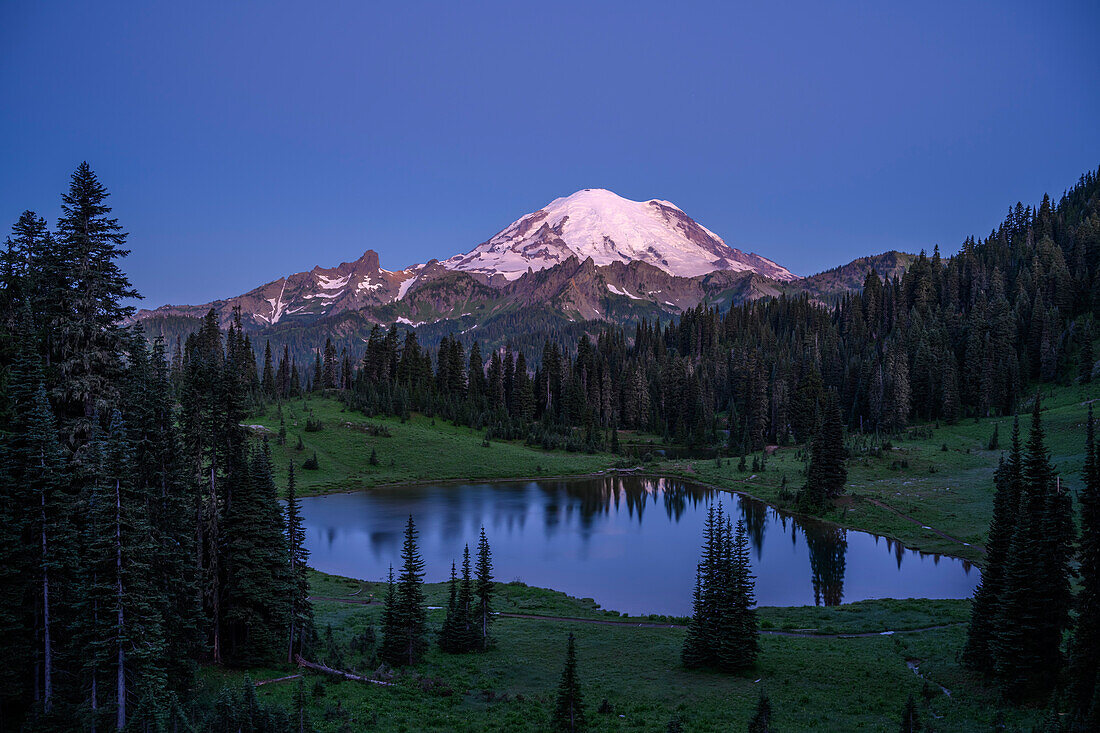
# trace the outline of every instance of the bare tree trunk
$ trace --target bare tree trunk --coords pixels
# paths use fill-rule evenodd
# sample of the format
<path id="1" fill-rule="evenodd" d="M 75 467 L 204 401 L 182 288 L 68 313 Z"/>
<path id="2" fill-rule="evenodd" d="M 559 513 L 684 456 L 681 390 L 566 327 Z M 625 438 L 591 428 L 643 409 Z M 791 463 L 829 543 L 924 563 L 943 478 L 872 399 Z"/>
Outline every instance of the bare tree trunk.
<path id="1" fill-rule="evenodd" d="M 91 733 L 96 733 L 96 725 L 98 712 L 97 671 L 94 665 L 92 670 L 91 693 L 91 709 L 92 713 L 91 720 Z M 94 618 L 98 615 L 94 614 Z"/>
<path id="2" fill-rule="evenodd" d="M 293 663 L 294 659 L 295 623 L 297 611 L 297 590 L 295 578 L 296 563 L 295 556 L 294 539 L 292 535 L 291 539 L 290 556 L 290 578 L 293 585 L 291 593 L 291 604 L 290 627 L 288 650 L 288 663 Z"/>
<path id="3" fill-rule="evenodd" d="M 49 579 L 47 555 L 48 549 L 46 526 L 46 507 L 45 492 L 41 491 L 41 537 L 43 588 L 43 618 L 44 696 L 43 708 L 46 713 L 50 712 L 52 705 L 52 644 L 50 628 Z"/>
<path id="4" fill-rule="evenodd" d="M 210 471 L 210 505 L 212 530 L 210 560 L 212 583 L 213 649 L 213 659 L 215 663 L 221 664 L 220 611 L 219 569 L 217 555 L 217 513 L 215 475 L 215 468 L 212 460 Z"/>
<path id="5" fill-rule="evenodd" d="M 122 730 L 126 723 L 126 686 L 125 679 L 124 624 L 121 537 L 121 507 L 120 482 L 116 479 L 116 595 L 118 607 L 117 614 L 117 643 L 118 647 L 117 670 L 117 716 L 116 725 L 118 730 Z"/>

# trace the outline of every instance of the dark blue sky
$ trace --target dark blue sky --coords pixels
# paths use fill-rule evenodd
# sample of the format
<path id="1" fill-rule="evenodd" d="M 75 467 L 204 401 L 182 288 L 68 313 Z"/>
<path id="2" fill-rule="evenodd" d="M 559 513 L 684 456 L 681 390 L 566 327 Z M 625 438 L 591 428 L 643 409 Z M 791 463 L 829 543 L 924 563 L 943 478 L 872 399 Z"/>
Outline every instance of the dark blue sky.
<path id="1" fill-rule="evenodd" d="M 1012 202 L 1059 194 L 1100 162 L 1100 4 L 1095 2 L 743 3 L 271 3 L 98 3 L 3 2 L 0 6 L 0 222 L 5 230 L 28 207 L 55 220 L 60 196 L 75 165 L 86 158 L 112 192 L 115 213 L 130 232 L 133 254 L 125 265 L 149 305 L 227 297 L 290 272 L 351 260 L 373 247 L 389 269 L 470 249 L 524 213 L 583 187 L 606 187 L 632 199 L 668 198 L 734 246 L 759 252 L 803 275 L 892 247 L 913 251 L 938 243 L 952 253 L 967 234 L 989 232 Z"/>

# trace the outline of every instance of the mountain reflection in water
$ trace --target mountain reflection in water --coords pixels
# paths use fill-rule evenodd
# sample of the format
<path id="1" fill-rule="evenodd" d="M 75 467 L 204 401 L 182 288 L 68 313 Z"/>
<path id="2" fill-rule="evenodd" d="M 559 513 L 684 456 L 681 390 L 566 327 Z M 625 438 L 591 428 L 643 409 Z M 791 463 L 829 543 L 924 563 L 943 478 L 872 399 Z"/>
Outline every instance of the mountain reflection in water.
<path id="1" fill-rule="evenodd" d="M 399 566 L 403 525 L 410 513 L 415 518 L 429 583 L 447 579 L 452 559 L 460 558 L 464 543 L 474 544 L 483 525 L 493 548 L 496 579 L 504 582 L 515 580 L 597 600 L 603 607 L 630 613 L 689 614 L 707 504 L 718 500 L 745 520 L 749 535 L 759 605 L 832 605 L 871 598 L 894 597 L 969 598 L 981 574 L 965 560 L 911 551 L 887 539 L 781 513 L 762 503 L 680 480 L 633 477 L 598 478 L 404 487 L 302 499 L 311 565 L 321 571 L 361 578 L 382 579 L 389 565 Z"/>

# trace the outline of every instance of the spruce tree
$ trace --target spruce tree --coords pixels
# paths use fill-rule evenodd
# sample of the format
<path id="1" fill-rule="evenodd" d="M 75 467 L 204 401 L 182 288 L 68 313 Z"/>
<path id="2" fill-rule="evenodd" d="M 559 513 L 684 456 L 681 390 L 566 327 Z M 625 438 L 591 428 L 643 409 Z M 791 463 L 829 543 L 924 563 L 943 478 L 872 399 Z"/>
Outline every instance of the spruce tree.
<path id="1" fill-rule="evenodd" d="M 717 539 L 715 506 L 712 502 L 708 507 L 707 517 L 705 521 L 703 542 L 700 560 L 697 566 L 695 588 L 693 596 L 693 611 L 681 655 L 681 661 L 687 668 L 697 668 L 710 665 L 714 659 L 715 631 L 713 627 L 715 615 L 711 607 L 714 587 L 714 552 Z"/>
<path id="2" fill-rule="evenodd" d="M 400 646 L 401 638 L 400 630 L 398 626 L 398 617 L 396 587 L 392 564 L 388 570 L 386 594 L 384 598 L 384 603 L 382 617 L 382 643 L 379 653 L 380 658 L 387 663 L 393 664 L 393 660 L 400 659 L 401 650 Z"/>
<path id="3" fill-rule="evenodd" d="M 246 468 L 234 489 L 225 514 L 224 533 L 225 540 L 224 563 L 225 574 L 224 609 L 227 654 L 238 664 L 256 664 L 272 660 L 286 648 L 282 645 L 289 636 L 291 591 L 289 555 L 284 523 L 277 501 L 266 439 L 261 446 L 252 450 Z"/>
<path id="4" fill-rule="evenodd" d="M 478 646 L 484 651 L 490 646 L 491 640 L 489 633 L 489 629 L 492 618 L 492 597 L 494 587 L 492 573 L 492 556 L 490 547 L 486 537 L 484 528 L 482 526 L 479 539 L 476 569 L 476 606 L 474 614 L 474 619 L 477 625 Z"/>
<path id="5" fill-rule="evenodd" d="M 749 733 L 776 733 L 776 729 L 772 726 L 772 708 L 769 700 L 764 690 L 761 689 L 756 708 L 753 716 L 750 720 L 747 729 Z"/>
<path id="6" fill-rule="evenodd" d="M 1045 441 L 1041 418 L 1041 403 L 1036 395 L 1030 434 L 1022 464 L 1022 490 L 1017 523 L 1004 576 L 1004 588 L 991 644 L 995 672 L 1007 693 L 1019 697 L 1043 698 L 1054 684 L 1062 665 L 1062 636 L 1069 623 L 1069 592 L 1068 543 L 1072 541 L 1072 526 L 1068 526 L 1068 498 L 1058 486 Z"/>
<path id="7" fill-rule="evenodd" d="M 575 733 L 586 729 L 586 725 L 582 692 L 577 674 L 577 665 L 574 634 L 571 632 L 568 637 L 565 664 L 556 694 L 556 700 L 551 722 L 551 728 L 556 731 Z"/>
<path id="8" fill-rule="evenodd" d="M 424 564 L 417 547 L 417 534 L 411 514 L 406 526 L 402 552 L 402 565 L 398 579 L 393 606 L 390 633 L 393 638 L 384 640 L 383 649 L 388 656 L 385 661 L 394 666 L 414 665 L 419 661 L 427 646 L 425 635 L 426 623 L 426 610 L 424 605 L 423 584 Z"/>
<path id="9" fill-rule="evenodd" d="M 461 580 L 458 589 L 456 615 L 457 647 L 462 651 L 471 651 L 479 648 L 479 635 L 475 620 L 474 593 L 474 583 L 472 575 L 471 554 L 468 545 L 464 545 Z"/>
<path id="10" fill-rule="evenodd" d="M 454 562 L 452 562 L 451 574 L 448 584 L 448 600 L 445 618 L 438 636 L 438 644 L 443 651 L 453 653 L 465 651 L 460 642 L 460 632 L 458 624 L 458 606 L 457 597 L 458 587 L 457 570 Z"/>
<path id="11" fill-rule="evenodd" d="M 811 445 L 810 462 L 807 471 L 807 480 L 800 497 L 800 503 L 808 509 L 819 510 L 825 507 L 828 501 L 843 494 L 848 472 L 845 465 L 846 453 L 843 440 L 843 427 L 836 393 L 829 393 L 826 399 L 822 417 Z"/>
<path id="12" fill-rule="evenodd" d="M 910 694 L 903 710 L 899 729 L 901 733 L 919 733 L 922 729 L 922 727 L 914 698 L 912 694 Z"/>
<path id="13" fill-rule="evenodd" d="M 991 642 L 998 619 L 1005 589 L 1004 578 L 1019 511 L 1022 463 L 1018 417 L 1013 424 L 1011 449 L 1007 461 L 1003 458 L 994 475 L 995 496 L 993 513 L 986 550 L 986 565 L 975 593 L 963 656 L 964 663 L 972 669 L 988 673 L 992 671 L 994 660 Z"/>
<path id="14" fill-rule="evenodd" d="M 303 641 L 309 635 L 313 622 L 312 606 L 309 600 L 309 589 L 308 564 L 309 552 L 305 545 L 305 534 L 301 512 L 301 505 L 296 493 L 293 460 L 288 464 L 288 474 L 285 509 L 286 517 L 286 540 L 289 552 L 289 591 L 290 595 L 288 649 L 288 663 L 293 663 L 296 654 L 301 654 Z"/>
<path id="15" fill-rule="evenodd" d="M 722 670 L 735 671 L 751 667 L 755 662 L 759 652 L 759 625 L 755 609 L 754 580 L 751 571 L 748 537 L 744 521 L 738 520 L 735 533 L 732 537 L 727 519 L 722 573 L 724 580 L 721 627 L 718 652 L 718 665 Z"/>
<path id="16" fill-rule="evenodd" d="M 123 301 L 139 296 L 116 262 L 130 253 L 124 247 L 127 237 L 117 220 L 109 217 L 111 210 L 105 203 L 109 194 L 85 161 L 72 175 L 69 190 L 62 200 L 62 214 L 57 223 L 58 244 L 67 281 L 59 293 L 62 306 L 58 322 L 47 324 L 52 332 L 50 362 L 52 371 L 60 377 L 54 384 L 52 400 L 59 412 L 61 430 L 68 450 L 76 451 L 91 434 L 91 422 L 96 414 L 107 415 L 118 399 L 118 379 L 122 367 L 119 357 L 123 350 L 124 333 L 120 324 L 135 311 Z"/>
<path id="17" fill-rule="evenodd" d="M 1086 716 L 1090 710 L 1100 708 L 1100 698 L 1095 697 L 1100 678 L 1098 671 L 1100 667 L 1100 455 L 1095 438 L 1095 425 L 1090 405 L 1086 434 L 1086 450 L 1083 477 L 1084 485 L 1079 497 L 1081 534 L 1078 556 L 1079 560 L 1080 590 L 1076 600 L 1077 619 L 1070 649 L 1069 688 L 1078 716 Z"/>

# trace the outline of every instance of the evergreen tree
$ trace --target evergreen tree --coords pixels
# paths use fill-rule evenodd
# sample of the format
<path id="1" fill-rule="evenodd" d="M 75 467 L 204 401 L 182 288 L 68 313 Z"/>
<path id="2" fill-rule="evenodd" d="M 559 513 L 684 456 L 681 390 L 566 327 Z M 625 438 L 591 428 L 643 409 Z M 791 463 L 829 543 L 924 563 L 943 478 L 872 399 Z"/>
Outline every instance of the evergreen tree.
<path id="1" fill-rule="evenodd" d="M 900 727 L 900 733 L 919 733 L 922 729 L 922 727 L 914 698 L 912 694 L 910 694 L 903 710 Z"/>
<path id="2" fill-rule="evenodd" d="M 139 297 L 116 262 L 130 253 L 124 247 L 127 237 L 116 219 L 108 217 L 112 209 L 104 204 L 109 194 L 85 161 L 72 175 L 69 190 L 62 200 L 62 216 L 57 223 L 58 244 L 66 281 L 58 291 L 61 300 L 57 322 L 47 324 L 51 332 L 49 361 L 52 373 L 58 376 L 51 396 L 60 418 L 59 425 L 66 449 L 74 452 L 90 437 L 94 416 L 110 414 L 110 407 L 118 402 L 118 380 L 122 366 L 119 356 L 123 351 L 124 332 L 120 324 L 135 312 L 132 307 L 123 304 L 126 299 Z"/>
<path id="3" fill-rule="evenodd" d="M 801 493 L 800 502 L 810 508 L 823 508 L 829 500 L 842 495 L 848 472 L 845 465 L 846 453 L 843 440 L 843 427 L 837 397 L 831 392 L 826 399 L 822 418 L 811 445 L 811 454 L 806 483 Z"/>
<path id="4" fill-rule="evenodd" d="M 397 599 L 393 568 L 391 564 L 388 570 L 386 594 L 384 600 L 382 619 L 382 643 L 379 654 L 380 658 L 388 663 L 396 659 L 400 659 L 401 651 L 401 635 L 398 622 Z"/>
<path id="5" fill-rule="evenodd" d="M 457 646 L 463 651 L 470 651 L 475 650 L 480 646 L 478 629 L 475 623 L 474 592 L 474 582 L 472 576 L 471 554 L 468 545 L 464 545 L 461 580 L 458 588 L 456 629 L 458 634 L 457 639 Z"/>
<path id="6" fill-rule="evenodd" d="M 448 601 L 445 618 L 438 637 L 438 644 L 443 651 L 451 653 L 457 653 L 465 650 L 461 642 L 462 630 L 459 625 L 458 612 L 458 583 L 456 566 L 453 561 L 448 587 Z"/>
<path id="7" fill-rule="evenodd" d="M 722 564 L 721 576 L 723 580 L 717 659 L 718 666 L 725 671 L 737 671 L 751 666 L 755 663 L 759 650 L 759 626 L 755 610 L 754 581 L 751 573 L 748 538 L 744 521 L 738 520 L 735 534 L 731 533 L 727 518 L 721 558 Z"/>
<path id="8" fill-rule="evenodd" d="M 275 374 L 273 364 L 270 341 L 265 343 L 264 359 L 261 386 L 263 393 L 266 397 L 273 397 L 277 395 Z"/>
<path id="9" fill-rule="evenodd" d="M 964 662 L 972 669 L 987 672 L 992 670 L 994 661 L 991 644 L 1005 590 L 1004 577 L 1018 518 L 1022 473 L 1022 456 L 1019 431 L 1019 421 L 1016 417 L 1013 426 L 1011 449 L 1007 461 L 1003 457 L 994 477 L 995 492 L 993 513 L 986 550 L 987 563 L 975 593 L 963 656 Z"/>
<path id="10" fill-rule="evenodd" d="M 414 665 L 419 661 L 427 645 L 425 637 L 426 619 L 426 610 L 424 606 L 423 583 L 424 564 L 419 552 L 416 541 L 417 535 L 413 519 L 410 514 L 406 527 L 402 553 L 402 563 L 392 608 L 391 627 L 386 629 L 392 637 L 384 640 L 383 651 L 389 656 L 383 659 L 394 666 Z"/>
<path id="11" fill-rule="evenodd" d="M 478 630 L 477 634 L 479 647 L 483 650 L 487 650 L 491 642 L 489 628 L 492 618 L 492 597 L 493 593 L 492 560 L 491 550 L 482 526 L 479 539 L 476 569 L 476 608 L 474 614 Z"/>
<path id="12" fill-rule="evenodd" d="M 1008 694 L 1019 697 L 1044 697 L 1056 680 L 1062 665 L 1062 636 L 1069 623 L 1069 591 L 1068 542 L 1072 542 L 1072 528 L 1068 527 L 1068 499 L 1058 487 L 1045 442 L 1041 419 L 1041 404 L 1036 396 L 1031 429 L 1022 464 L 1022 486 L 1017 523 L 1004 576 L 1004 590 L 990 646 L 993 652 L 994 670 Z"/>
<path id="13" fill-rule="evenodd" d="M 261 447 L 252 450 L 240 482 L 236 484 L 225 513 L 224 534 L 225 539 L 224 564 L 225 571 L 224 610 L 227 654 L 237 664 L 256 664 L 271 660 L 285 648 L 282 644 L 289 638 L 291 589 L 289 552 L 283 519 L 277 501 L 266 439 Z"/>
<path id="14" fill-rule="evenodd" d="M 1100 668 L 1100 455 L 1095 439 L 1095 425 L 1090 405 L 1086 434 L 1086 451 L 1083 475 L 1084 485 L 1079 498 L 1081 516 L 1080 521 L 1081 534 L 1079 552 L 1080 590 L 1076 600 L 1077 619 L 1070 649 L 1069 686 L 1077 714 L 1083 717 L 1100 706 L 1100 698 L 1095 697 L 1100 678 L 1097 673 Z"/>
<path id="15" fill-rule="evenodd" d="M 577 674 L 577 667 L 574 635 L 570 633 L 568 637 L 565 664 L 557 691 L 556 700 L 551 722 L 551 728 L 556 731 L 575 733 L 586 729 L 586 723 L 581 689 Z"/>
<path id="16" fill-rule="evenodd" d="M 293 460 L 288 464 L 288 476 L 286 494 L 286 540 L 289 551 L 289 585 L 290 597 L 289 618 L 288 663 L 293 663 L 296 654 L 300 654 L 304 638 L 308 637 L 313 624 L 312 606 L 309 600 L 308 560 L 309 552 L 305 545 L 305 534 L 301 512 L 301 505 L 296 493 Z"/>
<path id="17" fill-rule="evenodd" d="M 712 617 L 709 606 L 712 582 L 712 558 L 715 533 L 715 507 L 710 503 L 704 528 L 704 537 L 700 560 L 697 566 L 693 598 L 692 616 L 681 654 L 681 661 L 687 668 L 697 668 L 707 666 L 713 659 L 712 646 L 714 637 L 711 629 Z"/>
<path id="18" fill-rule="evenodd" d="M 748 733 L 776 733 L 776 730 L 772 724 L 772 710 L 770 702 L 764 690 L 761 689 L 756 709 L 753 716 L 750 720 L 748 726 Z"/>

